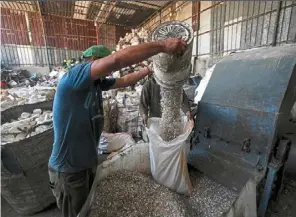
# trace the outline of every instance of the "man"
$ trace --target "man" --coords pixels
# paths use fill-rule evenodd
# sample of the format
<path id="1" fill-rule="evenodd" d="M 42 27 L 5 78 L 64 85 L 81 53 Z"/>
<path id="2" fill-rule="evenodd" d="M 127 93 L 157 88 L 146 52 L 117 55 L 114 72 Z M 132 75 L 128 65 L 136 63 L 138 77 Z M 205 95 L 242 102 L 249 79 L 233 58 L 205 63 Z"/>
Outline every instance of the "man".
<path id="1" fill-rule="evenodd" d="M 152 56 L 162 52 L 170 54 L 182 54 L 186 48 L 186 44 L 183 40 L 171 38 L 163 41 L 141 44 L 136 46 L 132 46 L 111 54 L 110 50 L 103 46 L 94 46 L 86 50 L 83 54 L 86 62 L 82 64 L 78 64 L 62 77 L 58 84 L 56 91 L 53 108 L 54 141 L 53 148 L 49 161 L 49 170 L 50 184 L 57 201 L 57 205 L 62 211 L 63 217 L 76 217 L 80 211 L 88 196 L 94 177 L 97 164 L 97 144 L 103 128 L 104 122 L 103 118 L 102 91 L 114 88 L 121 88 L 129 86 L 135 83 L 151 73 L 151 69 L 147 67 L 137 72 L 129 74 L 121 78 L 113 79 L 105 79 L 109 72 L 116 71 L 127 66 L 141 62 Z"/>
<path id="2" fill-rule="evenodd" d="M 162 113 L 161 112 L 161 106 L 160 102 L 161 98 L 160 93 L 160 87 L 153 76 L 151 76 L 151 78 L 147 81 L 146 81 L 144 85 L 141 93 L 140 104 L 140 113 L 143 121 L 146 126 L 148 118 L 149 117 L 161 117 Z M 188 99 L 186 94 L 184 90 L 183 91 L 183 100 L 182 109 L 183 111 L 186 115 L 188 119 L 191 119 L 190 107 Z"/>

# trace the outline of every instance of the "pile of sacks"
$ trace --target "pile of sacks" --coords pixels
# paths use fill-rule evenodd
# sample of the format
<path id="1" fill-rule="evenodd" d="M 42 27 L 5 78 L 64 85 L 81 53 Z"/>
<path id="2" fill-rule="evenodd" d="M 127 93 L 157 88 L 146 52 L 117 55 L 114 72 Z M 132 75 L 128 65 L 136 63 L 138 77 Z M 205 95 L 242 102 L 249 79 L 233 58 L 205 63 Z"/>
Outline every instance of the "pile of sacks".
<path id="1" fill-rule="evenodd" d="M 149 59 L 146 61 L 141 62 L 143 63 L 136 64 L 129 66 L 123 68 L 118 71 L 113 72 L 112 77 L 117 78 L 121 77 L 133 72 L 138 71 L 151 64 L 152 61 Z M 140 81 L 140 82 L 142 85 L 144 80 L 142 81 Z"/>
<path id="2" fill-rule="evenodd" d="M 139 112 L 139 105 L 140 97 L 142 86 L 146 80 L 146 78 L 138 82 L 138 83 L 131 87 L 126 88 L 122 91 L 114 92 L 114 90 L 103 92 L 104 103 L 103 103 L 105 123 L 104 124 L 104 131 L 109 133 L 120 132 L 125 132 L 129 133 L 134 137 L 138 137 L 141 127 L 141 120 Z M 125 35 L 125 37 L 119 39 L 119 41 L 116 47 L 116 51 L 126 48 L 133 45 L 137 45 L 143 43 L 149 42 L 149 35 L 148 31 L 142 28 L 143 29 L 132 29 L 132 32 Z M 121 77 L 133 72 L 138 71 L 149 65 L 152 61 L 150 59 L 140 63 L 125 67 L 118 71 L 112 73 L 112 77 L 117 78 Z"/>
<path id="3" fill-rule="evenodd" d="M 44 86 L 42 87 L 53 87 L 57 85 L 57 78 L 51 76 L 45 75 L 37 75 L 36 73 L 32 73 L 26 70 L 18 69 L 10 69 L 4 68 L 6 69 L 1 69 L 2 76 L 2 80 L 6 85 L 6 86 L 10 88 L 23 87 Z"/>
<path id="4" fill-rule="evenodd" d="M 22 140 L 41 133 L 47 130 L 52 127 L 52 111 L 43 111 L 40 109 L 35 109 L 32 113 L 24 112 L 21 115 L 17 120 L 12 120 L 9 122 L 1 125 L 1 143 L 3 144 L 10 143 Z"/>
<path id="5" fill-rule="evenodd" d="M 104 127 L 98 145 L 98 154 L 110 154 L 109 158 L 116 154 L 117 149 L 118 150 L 128 145 L 136 144 L 132 136 L 138 136 L 139 134 L 137 127 L 138 119 L 138 112 L 130 108 L 134 106 L 137 110 L 137 105 L 133 105 L 139 103 L 138 95 L 137 95 L 136 91 L 127 90 L 130 88 L 125 88 L 124 91 L 112 90 L 102 92 L 103 99 L 104 121 Z"/>
<path id="6" fill-rule="evenodd" d="M 42 77 L 38 77 L 37 81 L 36 79 L 36 84 L 33 86 L 48 87 L 53 87 L 57 86 L 58 80 L 56 77 L 46 76 L 40 76 Z"/>
<path id="7" fill-rule="evenodd" d="M 57 86 L 58 81 L 63 77 L 63 75 L 67 73 L 71 68 L 75 66 L 81 62 L 81 60 L 77 61 L 75 60 L 77 59 L 73 58 L 70 60 L 64 60 L 64 63 L 63 61 L 62 66 L 55 67 L 49 74 L 50 75 L 44 76 L 38 77 L 38 78 L 36 82 L 36 86 L 49 87 L 53 87 Z"/>
<path id="8" fill-rule="evenodd" d="M 125 132 L 129 133 L 134 137 L 139 137 L 139 133 L 141 130 L 141 120 L 139 112 L 139 106 L 141 90 L 143 85 L 147 78 L 140 81 L 132 87 L 129 87 L 115 93 L 114 90 L 103 92 L 103 96 L 104 102 L 103 104 L 105 121 L 104 126 L 104 131 L 109 133 L 120 132 Z M 116 47 L 116 51 L 126 48 L 130 46 L 137 45 L 141 43 L 149 42 L 149 35 L 148 31 L 143 28 L 139 29 L 132 29 L 132 33 L 126 33 L 125 37 L 120 37 L 119 41 Z M 149 59 L 140 63 L 125 67 L 118 71 L 112 73 L 112 78 L 118 78 L 126 75 L 133 72 L 138 71 L 149 65 L 153 61 Z"/>
<path id="9" fill-rule="evenodd" d="M 1 80 L 4 84 L 5 82 L 5 86 L 11 88 L 21 86 L 27 86 L 34 85 L 34 76 L 27 71 L 26 70 L 16 69 L 11 69 L 1 64 Z"/>
<path id="10" fill-rule="evenodd" d="M 49 75 L 49 77 L 56 80 L 56 84 L 57 84 L 59 80 L 63 77 L 63 75 L 67 73 L 69 70 L 68 68 L 58 67 L 57 67 L 51 71 Z"/>
<path id="11" fill-rule="evenodd" d="M 140 95 L 140 86 L 138 86 L 137 90 L 130 90 L 126 89 L 121 91 L 113 90 L 103 92 L 103 98 L 104 120 L 104 131 L 108 133 L 122 132 L 126 132 L 130 134 L 134 137 L 139 137 L 141 129 L 141 119 L 139 111 Z"/>
<path id="12" fill-rule="evenodd" d="M 149 32 L 143 28 L 139 29 L 132 29 L 132 32 L 130 33 L 126 33 L 125 37 L 120 37 L 118 44 L 116 46 L 116 51 L 126 48 L 130 46 L 137 45 L 143 43 L 149 42 Z M 134 64 L 134 65 L 123 68 L 120 70 L 113 73 L 113 77 L 121 77 L 129 73 L 140 70 L 146 65 L 149 65 L 151 61 L 152 60 L 147 60 L 149 61 L 144 61 L 140 64 Z"/>
<path id="13" fill-rule="evenodd" d="M 132 32 L 130 33 L 126 33 L 125 37 L 120 37 L 119 41 L 116 47 L 116 51 L 120 50 L 133 45 L 137 45 L 141 43 L 144 43 L 149 42 L 149 32 L 143 28 L 139 29 L 132 29 Z"/>
<path id="14" fill-rule="evenodd" d="M 123 92 L 118 92 L 116 98 L 118 110 L 117 130 L 120 132 L 126 132 L 130 133 L 133 137 L 139 137 L 140 135 L 142 121 L 140 115 L 139 111 L 140 95 L 136 92 L 138 91 L 125 91 Z"/>
<path id="15" fill-rule="evenodd" d="M 46 87 L 36 86 L 34 87 L 13 88 L 9 89 L 1 90 L 1 111 L 2 111 L 14 106 L 27 104 L 31 104 L 44 101 L 53 100 L 55 94 L 55 90 L 51 87 Z"/>
<path id="16" fill-rule="evenodd" d="M 117 102 L 115 98 L 117 93 L 117 90 L 108 90 L 110 91 L 105 91 L 102 93 L 103 99 L 104 120 L 104 127 L 103 129 L 105 132 L 112 133 L 116 132 L 117 126 L 116 128 L 117 122 L 117 114 L 118 116 Z"/>

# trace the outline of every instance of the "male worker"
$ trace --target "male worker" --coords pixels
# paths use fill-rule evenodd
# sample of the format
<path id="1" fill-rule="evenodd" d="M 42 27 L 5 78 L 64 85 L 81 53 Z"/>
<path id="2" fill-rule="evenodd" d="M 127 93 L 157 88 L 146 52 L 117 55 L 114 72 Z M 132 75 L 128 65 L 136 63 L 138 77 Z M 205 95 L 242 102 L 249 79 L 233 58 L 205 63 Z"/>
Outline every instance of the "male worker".
<path id="1" fill-rule="evenodd" d="M 161 117 L 162 114 L 161 109 L 161 104 L 160 87 L 157 83 L 155 79 L 152 74 L 150 79 L 146 81 L 144 85 L 141 93 L 140 104 L 140 113 L 143 121 L 146 126 L 148 118 L 149 117 Z M 184 90 L 183 91 L 183 100 L 182 109 L 184 113 L 187 116 L 188 120 L 191 119 L 190 107 L 188 99 L 186 94 Z"/>
<path id="2" fill-rule="evenodd" d="M 54 143 L 51 155 L 49 161 L 49 170 L 50 184 L 57 201 L 57 205 L 62 211 L 63 217 L 76 217 L 80 211 L 88 196 L 94 177 L 97 164 L 97 149 L 96 147 L 104 125 L 102 99 L 102 91 L 114 88 L 120 88 L 129 86 L 135 83 L 151 73 L 151 69 L 147 67 L 141 70 L 116 79 L 112 78 L 106 78 L 109 72 L 116 71 L 124 67 L 141 62 L 152 56 L 162 52 L 170 54 L 182 54 L 186 48 L 186 44 L 183 40 L 171 38 L 163 41 L 141 44 L 136 46 L 132 46 L 111 54 L 110 50 L 103 46 L 94 46 L 88 49 L 82 54 L 87 63 L 78 64 L 62 77 L 58 84 L 56 91 L 53 108 Z"/>

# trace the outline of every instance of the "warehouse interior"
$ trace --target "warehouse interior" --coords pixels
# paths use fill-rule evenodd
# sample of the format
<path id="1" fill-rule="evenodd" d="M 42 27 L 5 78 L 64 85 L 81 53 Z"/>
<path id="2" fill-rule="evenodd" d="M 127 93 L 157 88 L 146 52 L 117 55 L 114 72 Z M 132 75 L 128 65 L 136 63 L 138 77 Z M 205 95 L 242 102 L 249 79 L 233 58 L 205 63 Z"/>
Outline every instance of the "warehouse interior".
<path id="1" fill-rule="evenodd" d="M 283 1 L 278 14 L 279 5 L 277 1 L 261 2 L 257 1 L 239 2 L 211 2 L 203 1 L 199 2 L 181 1 L 172 2 L 168 1 L 150 1 L 142 3 L 138 1 L 120 2 L 64 1 L 51 1 L 45 2 L 23 1 L 19 3 L 2 1 L 1 6 L 1 19 L 2 23 L 1 30 L 1 47 L 2 59 L 7 65 L 16 66 L 31 66 L 50 67 L 60 64 L 64 59 L 79 56 L 81 51 L 94 44 L 103 44 L 114 50 L 120 36 L 122 37 L 133 28 L 143 27 L 151 32 L 160 23 L 171 20 L 183 21 L 192 26 L 195 36 L 195 43 L 192 56 L 196 58 L 196 69 L 204 72 L 207 68 L 224 55 L 230 52 L 263 46 L 278 45 L 295 42 L 295 6 L 293 1 Z"/>
<path id="2" fill-rule="evenodd" d="M 194 125 L 190 138 L 192 150 L 188 156 L 189 172 L 194 168 L 204 175 L 203 181 L 198 181 L 199 173 L 189 178 L 197 183 L 193 191 L 202 198 L 191 199 L 184 205 L 192 207 L 179 216 L 240 216 L 237 209 L 244 207 L 244 217 L 288 217 L 296 216 L 296 209 L 291 204 L 296 203 L 296 169 L 294 165 L 296 150 L 296 67 L 295 63 L 296 21 L 296 3 L 292 1 L 79 1 L 40 0 L 36 1 L 1 1 L 1 163 L 1 215 L 7 217 L 21 217 L 27 215 L 38 217 L 60 217 L 60 211 L 57 207 L 49 185 L 48 170 L 48 162 L 54 140 L 53 134 L 52 113 L 53 103 L 59 80 L 76 66 L 83 62 L 83 52 L 88 48 L 95 45 L 104 45 L 114 54 L 123 49 L 153 41 L 152 35 L 160 25 L 168 25 L 176 21 L 192 31 L 192 53 L 188 62 L 190 69 L 189 78 L 184 82 L 183 89 L 187 96 Z M 100 180 L 115 170 L 137 170 L 145 172 L 150 161 L 148 149 L 151 139 L 145 130 L 140 110 L 141 94 L 147 78 L 130 87 L 102 92 L 104 115 L 104 138 L 114 134 L 127 133 L 132 139 L 106 153 L 98 148 L 99 165 L 97 171 L 102 173 L 95 178 Z M 156 59 L 151 58 L 113 72 L 109 76 L 116 79 L 149 67 L 151 62 L 155 63 Z M 90 195 L 80 213 L 79 217 L 92 217 L 98 208 L 94 208 L 94 194 Z M 214 142 L 205 142 L 207 149 L 194 149 L 195 144 L 204 142 L 201 135 L 210 140 L 225 141 L 224 145 L 215 146 Z M 229 144 L 236 143 L 240 138 L 243 148 L 230 148 Z M 197 191 L 206 187 L 212 190 L 207 195 Z M 205 159 L 198 157 L 207 151 L 212 158 Z M 234 185 L 236 195 L 224 190 Z M 145 213 L 132 214 L 127 216 L 149 216 Z M 221 209 L 227 202 L 231 201 L 226 211 Z M 266 142 L 266 146 L 254 147 L 257 143 Z M 250 174 L 261 179 L 257 182 L 256 178 L 249 179 Z M 229 159 L 219 165 L 220 159 Z M 256 209 L 256 214 L 246 209 Z M 231 164 L 241 165 L 234 169 Z M 277 162 L 276 167 L 273 161 L 274 155 Z M 129 137 L 120 137 L 121 142 Z M 246 131 L 250 124 L 252 130 Z M 226 200 L 222 206 L 219 201 Z M 213 166 L 206 166 L 207 161 Z M 203 182 L 209 184 L 201 187 Z M 161 200 L 171 200 L 165 197 Z M 216 206 L 214 211 L 208 211 Z"/>

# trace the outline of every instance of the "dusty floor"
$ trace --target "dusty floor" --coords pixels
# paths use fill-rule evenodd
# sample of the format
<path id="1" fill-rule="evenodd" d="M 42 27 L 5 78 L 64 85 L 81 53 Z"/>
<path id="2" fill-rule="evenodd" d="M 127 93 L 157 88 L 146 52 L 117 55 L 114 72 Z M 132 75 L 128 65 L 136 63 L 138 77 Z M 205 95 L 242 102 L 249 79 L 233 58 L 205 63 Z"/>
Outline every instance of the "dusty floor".
<path id="1" fill-rule="evenodd" d="M 14 211 L 12 207 L 1 197 L 1 217 L 23 217 L 23 215 L 21 215 Z M 61 216 L 60 212 L 55 204 L 54 204 L 42 212 L 29 216 L 32 217 L 59 217 Z M 106 160 L 108 155 L 109 154 L 98 155 L 98 162 L 99 164 Z"/>
<path id="2" fill-rule="evenodd" d="M 13 210 L 9 204 L 1 197 L 1 217 L 24 217 L 24 216 L 19 214 Z M 37 213 L 29 217 L 59 217 L 61 216 L 60 212 L 54 203 L 52 206 L 43 211 L 39 213 Z"/>
<path id="3" fill-rule="evenodd" d="M 296 215 L 296 206 L 292 206 L 296 204 L 296 182 L 287 180 L 284 182 L 285 186 L 284 189 L 279 198 L 279 203 L 274 206 L 272 210 L 269 210 L 266 216 L 267 217 L 295 217 Z M 1 197 L 1 217 L 25 217 L 21 215 L 20 215 L 14 211 L 8 203 Z M 41 212 L 31 216 L 32 217 L 59 217 L 61 216 L 60 212 L 54 203 L 52 206 L 45 210 Z M 99 162 L 106 160 L 106 156 L 100 156 Z"/>
<path id="4" fill-rule="evenodd" d="M 286 184 L 284 189 L 280 197 L 279 203 L 274 207 L 273 206 L 273 211 L 269 210 L 266 216 L 267 217 L 292 217 L 296 216 L 296 208 L 294 205 L 296 202 L 296 182 L 294 181 L 288 181 L 288 184 L 286 181 L 285 185 Z M 24 217 L 24 216 L 17 214 L 3 198 L 1 198 L 1 217 Z M 32 217 L 61 217 L 60 212 L 57 208 L 56 205 L 52 205 L 52 206 L 45 210 L 41 212 L 31 216 Z"/>
<path id="5" fill-rule="evenodd" d="M 284 188 L 279 197 L 278 203 L 274 206 L 273 206 L 268 210 L 267 217 L 295 217 L 296 215 L 296 205 L 295 207 L 296 201 L 296 181 L 287 179 L 287 180 L 284 181 Z"/>

